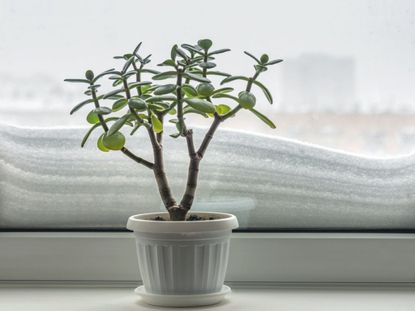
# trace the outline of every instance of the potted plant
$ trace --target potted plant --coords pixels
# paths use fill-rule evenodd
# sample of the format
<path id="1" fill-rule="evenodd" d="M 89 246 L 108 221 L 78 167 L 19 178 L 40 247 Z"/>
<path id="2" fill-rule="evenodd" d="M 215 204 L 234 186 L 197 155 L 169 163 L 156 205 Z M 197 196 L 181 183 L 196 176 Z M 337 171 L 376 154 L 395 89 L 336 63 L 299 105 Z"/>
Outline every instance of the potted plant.
<path id="1" fill-rule="evenodd" d="M 97 148 L 104 152 L 119 151 L 135 162 L 154 172 L 155 180 L 166 212 L 140 214 L 129 217 L 127 228 L 135 232 L 139 265 L 144 286 L 136 289 L 146 302 L 157 305 L 178 306 L 190 306 L 211 304 L 220 301 L 230 289 L 223 285 L 227 264 L 231 231 L 239 226 L 236 217 L 230 214 L 207 212 L 188 213 L 192 206 L 197 186 L 199 167 L 212 138 L 220 124 L 233 117 L 241 110 L 245 109 L 274 129 L 272 121 L 255 109 L 256 98 L 252 91 L 253 86 L 260 88 L 272 105 L 272 95 L 266 87 L 258 81 L 259 75 L 282 60 L 270 60 L 267 53 L 258 58 L 249 53 L 244 52 L 255 61 L 253 76 L 235 76 L 215 70 L 215 56 L 231 50 L 227 49 L 212 50 L 212 40 L 202 39 L 195 45 L 185 44 L 172 46 L 170 58 L 157 65 L 167 69 L 161 72 L 147 68 L 151 55 L 142 58 L 139 53 L 141 43 L 130 53 L 114 57 L 125 61 L 121 70 L 111 69 L 96 75 L 90 70 L 86 71 L 85 78 L 64 80 L 70 82 L 83 83 L 87 85 L 85 93 L 88 97 L 72 109 L 71 114 L 84 107 L 93 106 L 85 119 L 92 125 L 81 142 L 82 148 L 93 131 L 100 128 L 102 133 L 97 140 Z M 163 139 L 166 121 L 175 125 L 175 131 L 170 137 L 186 139 L 189 158 L 187 182 L 182 200 L 177 201 L 172 193 L 164 166 L 163 153 Z M 147 132 L 153 151 L 153 160 L 144 159 L 126 148 L 125 127 L 131 127 L 130 136 L 141 129 Z M 186 115 L 197 114 L 205 118 L 211 118 L 212 122 L 198 148 L 194 145 L 192 129 L 186 125 Z M 240 79 L 245 82 L 245 87 L 235 95 L 233 87 L 216 87 L 210 79 L 215 76 L 221 79 L 220 86 Z M 102 78 L 111 79 L 114 89 L 105 93 L 98 92 Z M 224 99 L 233 102 L 233 107 L 223 104 Z M 215 104 L 219 98 L 221 104 Z M 110 103 L 109 107 L 103 103 Z"/>

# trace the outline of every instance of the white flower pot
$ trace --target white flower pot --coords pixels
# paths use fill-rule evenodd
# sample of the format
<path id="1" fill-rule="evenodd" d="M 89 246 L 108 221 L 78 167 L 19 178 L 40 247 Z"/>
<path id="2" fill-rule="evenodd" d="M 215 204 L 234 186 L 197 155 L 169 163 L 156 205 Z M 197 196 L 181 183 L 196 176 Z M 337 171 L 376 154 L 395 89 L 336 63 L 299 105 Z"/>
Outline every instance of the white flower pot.
<path id="1" fill-rule="evenodd" d="M 157 221 L 153 219 L 158 216 L 168 218 L 168 213 L 163 213 L 150 213 L 131 216 L 128 221 L 127 228 L 133 231 L 136 237 L 137 252 L 140 271 L 144 286 L 135 291 L 142 296 L 143 300 L 151 304 L 166 306 L 194 306 L 212 304 L 221 301 L 230 290 L 223 285 L 226 272 L 229 252 L 230 237 L 232 230 L 238 227 L 238 221 L 234 215 L 222 213 L 204 212 L 195 212 L 191 214 L 214 220 L 188 221 Z"/>

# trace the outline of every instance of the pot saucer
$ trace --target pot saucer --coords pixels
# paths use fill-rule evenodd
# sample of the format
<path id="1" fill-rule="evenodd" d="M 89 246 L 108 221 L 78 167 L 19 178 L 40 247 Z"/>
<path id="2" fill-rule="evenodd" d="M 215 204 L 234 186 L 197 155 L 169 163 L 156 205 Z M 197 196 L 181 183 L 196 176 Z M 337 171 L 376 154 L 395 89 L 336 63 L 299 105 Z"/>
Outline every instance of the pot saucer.
<path id="1" fill-rule="evenodd" d="M 144 302 L 151 305 L 169 307 L 189 307 L 204 306 L 209 305 L 216 304 L 222 301 L 225 297 L 227 295 L 231 293 L 231 288 L 223 284 L 221 291 L 214 293 L 203 294 L 183 295 L 169 295 L 155 294 L 146 292 L 144 286 L 140 286 L 135 289 L 135 293 L 139 295 Z"/>

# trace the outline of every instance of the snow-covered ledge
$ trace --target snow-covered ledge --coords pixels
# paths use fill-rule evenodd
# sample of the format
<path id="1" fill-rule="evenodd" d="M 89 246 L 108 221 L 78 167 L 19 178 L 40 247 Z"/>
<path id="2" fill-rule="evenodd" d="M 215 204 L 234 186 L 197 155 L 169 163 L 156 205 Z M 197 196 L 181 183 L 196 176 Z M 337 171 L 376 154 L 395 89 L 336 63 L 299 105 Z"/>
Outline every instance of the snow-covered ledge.
<path id="1" fill-rule="evenodd" d="M 241 227 L 326 229 L 391 229 L 409 230 L 415 228 L 415 157 L 411 156 L 389 159 L 366 158 L 289 140 L 226 130 L 221 130 L 216 135 L 201 165 L 200 183 L 195 209 L 229 211 L 239 216 Z M 162 209 L 151 171 L 139 165 L 117 152 L 105 153 L 96 151 L 95 142 L 98 133 L 93 134 L 85 149 L 78 147 L 86 128 L 39 129 L 19 128 L 2 125 L 0 129 L 0 229 L 61 228 L 123 228 L 128 216 L 141 212 Z M 184 141 L 166 138 L 165 143 L 167 169 L 175 194 L 181 194 L 184 188 L 186 169 L 188 159 Z M 128 147 L 144 158 L 151 159 L 151 149 L 143 133 L 127 141 Z M 200 142 L 202 131 L 195 129 L 195 143 Z"/>

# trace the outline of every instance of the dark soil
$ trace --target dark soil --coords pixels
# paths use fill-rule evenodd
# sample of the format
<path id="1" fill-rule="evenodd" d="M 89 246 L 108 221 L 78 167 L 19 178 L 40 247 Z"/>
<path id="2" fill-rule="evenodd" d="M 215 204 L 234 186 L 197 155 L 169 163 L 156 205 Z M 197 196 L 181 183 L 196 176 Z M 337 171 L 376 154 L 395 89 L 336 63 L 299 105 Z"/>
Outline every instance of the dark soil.
<path id="1" fill-rule="evenodd" d="M 191 214 L 187 217 L 186 221 L 198 221 L 213 220 L 216 218 L 212 217 L 202 217 L 194 214 Z M 162 217 L 158 216 L 150 220 L 159 221 L 164 221 L 169 220 Z"/>

